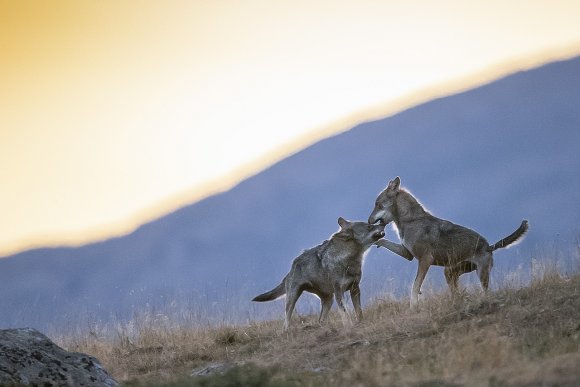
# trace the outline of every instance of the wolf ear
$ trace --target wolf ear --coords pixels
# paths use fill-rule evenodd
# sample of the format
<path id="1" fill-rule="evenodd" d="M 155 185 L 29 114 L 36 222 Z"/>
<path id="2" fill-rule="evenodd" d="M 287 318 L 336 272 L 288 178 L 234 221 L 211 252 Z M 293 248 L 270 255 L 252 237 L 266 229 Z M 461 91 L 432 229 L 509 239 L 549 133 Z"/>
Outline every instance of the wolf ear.
<path id="1" fill-rule="evenodd" d="M 340 227 L 344 229 L 345 228 L 350 224 L 348 221 L 341 217 L 338 218 L 338 223 Z"/>
<path id="2" fill-rule="evenodd" d="M 388 190 L 397 191 L 399 190 L 400 186 L 400 178 L 398 175 L 396 178 L 390 181 L 387 187 Z"/>

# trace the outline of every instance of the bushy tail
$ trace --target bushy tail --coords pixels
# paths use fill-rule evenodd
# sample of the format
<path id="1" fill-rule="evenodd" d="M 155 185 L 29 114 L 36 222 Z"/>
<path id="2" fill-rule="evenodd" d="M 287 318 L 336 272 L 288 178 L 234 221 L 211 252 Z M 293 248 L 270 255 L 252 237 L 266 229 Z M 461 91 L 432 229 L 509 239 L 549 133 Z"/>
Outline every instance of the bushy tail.
<path id="1" fill-rule="evenodd" d="M 497 249 L 506 247 L 510 245 L 518 240 L 527 232 L 528 228 L 528 220 L 523 220 L 519 228 L 511 234 L 492 245 L 488 247 L 488 251 L 491 252 Z"/>
<path id="2" fill-rule="evenodd" d="M 286 278 L 284 278 L 280 284 L 276 287 L 270 291 L 259 295 L 252 299 L 252 301 L 262 302 L 274 300 L 280 297 L 286 293 L 285 282 L 286 282 Z"/>

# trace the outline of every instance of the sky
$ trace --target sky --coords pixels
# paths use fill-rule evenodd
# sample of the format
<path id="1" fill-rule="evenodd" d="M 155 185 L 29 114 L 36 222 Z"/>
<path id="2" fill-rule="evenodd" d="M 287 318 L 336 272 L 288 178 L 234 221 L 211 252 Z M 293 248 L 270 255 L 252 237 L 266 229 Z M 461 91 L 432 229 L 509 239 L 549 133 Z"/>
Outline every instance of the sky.
<path id="1" fill-rule="evenodd" d="M 0 256 L 33 247 L 83 243 L 129 232 L 140 224 L 221 190 L 324 137 L 347 129 L 361 121 L 382 117 L 431 98 L 482 84 L 508 73 L 580 54 L 580 1 L 418 1 L 242 0 L 238 1 L 60 0 L 0 0 Z"/>

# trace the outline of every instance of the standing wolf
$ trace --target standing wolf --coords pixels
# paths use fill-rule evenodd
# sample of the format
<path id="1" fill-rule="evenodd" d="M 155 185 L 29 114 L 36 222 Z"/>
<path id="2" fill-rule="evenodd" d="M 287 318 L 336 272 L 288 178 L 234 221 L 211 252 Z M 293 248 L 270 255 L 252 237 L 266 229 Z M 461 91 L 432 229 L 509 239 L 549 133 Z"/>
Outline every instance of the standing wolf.
<path id="1" fill-rule="evenodd" d="M 343 293 L 349 289 L 354 308 L 358 319 L 362 319 L 362 312 L 360 304 L 360 291 L 359 284 L 361 279 L 363 255 L 368 248 L 384 236 L 384 224 L 373 225 L 363 222 L 349 222 L 341 217 L 337 220 L 341 230 L 332 235 L 330 239 L 313 248 L 306 250 L 294 260 L 290 271 L 278 286 L 270 291 L 255 297 L 252 301 L 271 301 L 286 294 L 285 317 L 284 328 L 288 329 L 293 310 L 298 299 L 303 291 L 314 293 L 320 298 L 322 306 L 319 321 L 324 322 L 332 305 L 334 296 L 344 319 L 349 319 L 343 302 Z"/>
<path id="2" fill-rule="evenodd" d="M 382 246 L 410 260 L 415 256 L 418 260 L 418 271 L 412 288 L 411 303 L 412 308 L 417 305 L 420 289 L 428 270 L 431 265 L 443 266 L 446 280 L 452 292 L 457 290 L 459 275 L 476 270 L 484 290 L 488 290 L 489 282 L 489 274 L 493 264 L 492 252 L 497 249 L 506 247 L 520 239 L 528 229 L 528 222 L 524 220 L 516 231 L 494 244 L 490 246 L 484 237 L 472 230 L 438 218 L 428 213 L 410 193 L 400 187 L 400 178 L 396 177 L 377 197 L 374 208 L 368 220 L 369 224 L 387 224 L 393 220 L 398 230 L 401 245 L 385 240 L 378 241 L 377 246 Z"/>

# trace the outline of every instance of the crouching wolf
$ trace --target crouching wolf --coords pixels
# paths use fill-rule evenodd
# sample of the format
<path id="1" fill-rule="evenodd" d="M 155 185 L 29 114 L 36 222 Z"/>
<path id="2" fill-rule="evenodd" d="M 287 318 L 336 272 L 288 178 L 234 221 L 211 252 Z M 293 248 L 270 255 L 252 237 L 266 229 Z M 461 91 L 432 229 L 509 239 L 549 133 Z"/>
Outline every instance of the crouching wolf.
<path id="1" fill-rule="evenodd" d="M 444 266 L 445 278 L 452 292 L 456 292 L 458 284 L 458 279 L 461 274 L 476 270 L 483 289 L 487 291 L 489 284 L 489 276 L 493 263 L 492 252 L 497 249 L 506 247 L 520 239 L 528 229 L 528 222 L 524 219 L 516 231 L 490 246 L 484 237 L 472 230 L 434 216 L 427 212 L 415 198 L 408 192 L 400 187 L 400 178 L 396 177 L 377 197 L 374 208 L 368 220 L 369 224 L 381 223 L 386 224 L 394 220 L 402 245 L 385 240 L 377 242 L 378 246 L 384 247 L 410 260 L 415 256 L 418 260 L 418 269 L 412 289 L 411 302 L 412 307 L 416 306 L 420 289 L 428 270 L 431 265 Z"/>
<path id="2" fill-rule="evenodd" d="M 332 235 L 330 239 L 313 248 L 306 250 L 294 260 L 290 271 L 278 286 L 272 290 L 257 296 L 252 300 L 260 302 L 273 300 L 286 294 L 285 315 L 284 329 L 288 329 L 293 310 L 298 299 L 304 290 L 318 296 L 321 301 L 321 310 L 319 322 L 324 322 L 332 305 L 334 296 L 338 305 L 343 319 L 349 319 L 343 301 L 343 293 L 349 289 L 354 308 L 358 319 L 362 319 L 359 285 L 362 273 L 362 264 L 364 252 L 377 241 L 384 237 L 384 224 L 372 225 L 365 222 L 350 222 L 339 217 L 338 222 L 340 230 Z"/>

